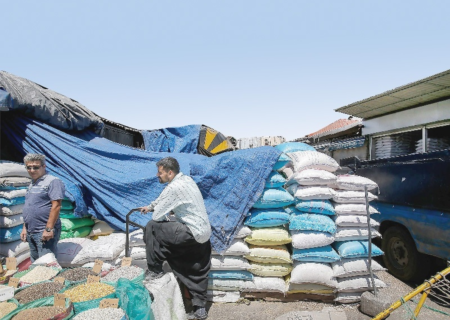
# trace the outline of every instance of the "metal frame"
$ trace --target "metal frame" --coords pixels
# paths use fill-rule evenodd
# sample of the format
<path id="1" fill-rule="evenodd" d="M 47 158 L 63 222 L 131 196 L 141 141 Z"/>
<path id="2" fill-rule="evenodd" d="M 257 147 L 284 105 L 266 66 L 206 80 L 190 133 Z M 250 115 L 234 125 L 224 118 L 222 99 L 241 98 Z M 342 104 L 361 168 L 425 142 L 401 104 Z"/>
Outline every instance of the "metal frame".
<path id="1" fill-rule="evenodd" d="M 133 212 L 140 211 L 140 209 L 138 208 L 133 208 L 126 216 L 126 233 L 125 256 L 128 257 L 130 256 L 129 243 L 129 225 L 130 225 L 141 228 L 141 229 L 145 229 L 145 227 L 130 220 L 130 216 Z"/>

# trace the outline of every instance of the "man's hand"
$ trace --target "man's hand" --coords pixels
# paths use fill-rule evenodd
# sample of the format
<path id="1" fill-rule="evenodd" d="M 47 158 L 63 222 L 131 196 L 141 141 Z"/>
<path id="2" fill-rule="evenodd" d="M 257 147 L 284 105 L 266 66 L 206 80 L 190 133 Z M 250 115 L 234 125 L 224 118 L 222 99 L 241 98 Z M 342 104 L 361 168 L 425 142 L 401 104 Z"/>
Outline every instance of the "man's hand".
<path id="1" fill-rule="evenodd" d="M 28 241 L 27 240 L 27 231 L 25 227 L 26 226 L 24 226 L 20 235 L 21 240 L 24 242 Z"/>
<path id="2" fill-rule="evenodd" d="M 146 214 L 151 211 L 148 207 L 139 207 L 141 208 L 137 208 L 139 209 L 141 214 Z"/>
<path id="3" fill-rule="evenodd" d="M 42 235 L 42 239 L 43 241 L 47 241 L 53 238 L 54 237 L 54 233 L 53 229 L 51 232 L 48 232 L 44 230 L 43 234 Z"/>

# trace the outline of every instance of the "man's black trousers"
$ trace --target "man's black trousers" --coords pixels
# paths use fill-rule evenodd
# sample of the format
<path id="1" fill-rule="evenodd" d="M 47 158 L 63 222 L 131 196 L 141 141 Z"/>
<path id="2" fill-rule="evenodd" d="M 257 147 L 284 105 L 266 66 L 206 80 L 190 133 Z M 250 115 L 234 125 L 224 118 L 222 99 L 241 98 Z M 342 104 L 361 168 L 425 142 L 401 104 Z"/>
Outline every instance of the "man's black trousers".
<path id="1" fill-rule="evenodd" d="M 198 243 L 195 239 L 190 230 L 185 224 L 175 221 L 156 221 L 152 220 L 146 225 L 144 238 L 146 245 L 146 253 L 148 266 L 149 270 L 158 273 L 163 271 L 162 266 L 163 262 L 167 261 L 178 279 L 185 285 L 192 297 L 192 303 L 194 306 L 205 307 L 207 300 L 206 295 L 207 293 L 208 275 L 211 265 L 211 246 L 210 241 L 203 243 Z"/>

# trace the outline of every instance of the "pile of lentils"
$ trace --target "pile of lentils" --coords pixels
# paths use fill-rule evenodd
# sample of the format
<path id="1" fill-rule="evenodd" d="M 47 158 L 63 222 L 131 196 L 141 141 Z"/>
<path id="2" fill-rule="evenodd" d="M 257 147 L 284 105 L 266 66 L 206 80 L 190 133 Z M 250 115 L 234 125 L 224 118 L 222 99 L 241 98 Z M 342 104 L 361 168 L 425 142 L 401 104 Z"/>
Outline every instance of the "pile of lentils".
<path id="1" fill-rule="evenodd" d="M 6 302 L 0 302 L 0 318 L 4 318 L 3 317 L 11 312 L 17 308 L 17 305 L 14 303 L 4 301 Z"/>
<path id="2" fill-rule="evenodd" d="M 59 271 L 59 270 L 54 268 L 42 266 L 38 266 L 34 268 L 30 271 L 30 272 L 20 278 L 21 283 L 22 282 L 29 283 L 36 283 L 51 279 L 57 275 Z"/>
<path id="3" fill-rule="evenodd" d="M 136 266 L 122 266 L 112 271 L 102 278 L 102 281 L 109 282 L 116 282 L 121 278 L 125 278 L 131 280 L 132 280 L 139 276 L 143 274 L 143 269 L 140 268 Z"/>
<path id="4" fill-rule="evenodd" d="M 56 307 L 52 306 L 50 307 L 40 307 L 36 308 L 28 309 L 21 311 L 11 319 L 14 320 L 31 320 L 29 319 L 38 320 L 46 320 L 51 319 L 55 316 L 62 313 L 66 312 L 66 308 L 62 307 Z"/>
<path id="5" fill-rule="evenodd" d="M 73 320 L 102 320 L 106 319 L 111 320 L 121 320 L 125 315 L 124 311 L 122 309 L 116 308 L 105 308 L 101 309 L 97 308 L 93 308 L 95 309 L 90 309 L 79 314 L 72 319 Z"/>
<path id="6" fill-rule="evenodd" d="M 79 268 L 70 269 L 65 271 L 58 275 L 58 277 L 62 277 L 70 281 L 80 281 L 85 280 L 87 279 L 89 275 L 97 276 L 97 275 L 92 269 L 83 267 L 79 267 Z"/>
<path id="7" fill-rule="evenodd" d="M 77 286 L 64 292 L 65 296 L 71 300 L 69 301 L 76 302 L 82 302 L 101 298 L 115 292 L 115 290 L 113 286 L 98 282 L 94 282 L 92 283 L 88 283 Z"/>
<path id="8" fill-rule="evenodd" d="M 47 297 L 52 296 L 60 291 L 64 286 L 63 284 L 55 282 L 44 282 L 26 288 L 19 292 L 15 294 L 14 298 L 19 301 L 20 304 L 25 304 L 32 301 Z"/>

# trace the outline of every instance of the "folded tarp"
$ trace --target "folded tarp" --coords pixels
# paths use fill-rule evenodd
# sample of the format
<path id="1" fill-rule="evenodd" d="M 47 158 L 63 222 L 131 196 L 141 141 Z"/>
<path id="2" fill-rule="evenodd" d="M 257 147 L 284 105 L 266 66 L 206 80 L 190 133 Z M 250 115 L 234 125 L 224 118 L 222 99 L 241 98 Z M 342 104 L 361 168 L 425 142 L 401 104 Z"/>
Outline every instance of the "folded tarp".
<path id="1" fill-rule="evenodd" d="M 8 109 L 18 111 L 26 115 L 39 120 L 54 127 L 64 130 L 71 130 L 78 131 L 90 128 L 95 132 L 100 133 L 103 127 L 103 123 L 98 116 L 76 101 L 33 82 L 29 80 L 8 73 L 4 71 L 0 71 L 0 87 L 10 94 L 10 100 L 8 105 L 5 104 Z M 1 101 L 2 97 L 0 93 L 0 108 L 2 105 Z"/>
<path id="2" fill-rule="evenodd" d="M 157 152 L 186 153 L 198 154 L 197 149 L 199 142 L 200 131 L 202 126 L 200 125 L 188 125 L 188 126 L 168 128 L 161 129 L 150 131 L 142 131 L 141 133 L 143 137 L 145 149 L 149 151 Z"/>
<path id="3" fill-rule="evenodd" d="M 40 122 L 7 112 L 1 119 L 1 129 L 22 154 L 30 152 L 46 154 L 47 160 L 47 167 L 50 173 L 62 178 L 68 191 L 76 203 L 75 214 L 80 215 L 88 213 L 122 230 L 125 229 L 125 216 L 130 209 L 146 205 L 158 197 L 164 186 L 158 183 L 155 162 L 170 155 L 179 161 L 183 173 L 192 177 L 201 190 L 212 227 L 213 233 L 211 239 L 214 250 L 222 253 L 230 244 L 249 210 L 262 194 L 266 180 L 281 152 L 271 147 L 266 147 L 228 152 L 210 158 L 199 155 L 182 153 L 158 153 L 127 147 L 88 133 L 82 139 L 65 133 Z M 132 219 L 138 223 L 145 225 L 149 218 L 136 213 Z"/>

